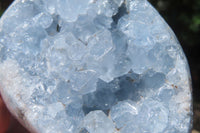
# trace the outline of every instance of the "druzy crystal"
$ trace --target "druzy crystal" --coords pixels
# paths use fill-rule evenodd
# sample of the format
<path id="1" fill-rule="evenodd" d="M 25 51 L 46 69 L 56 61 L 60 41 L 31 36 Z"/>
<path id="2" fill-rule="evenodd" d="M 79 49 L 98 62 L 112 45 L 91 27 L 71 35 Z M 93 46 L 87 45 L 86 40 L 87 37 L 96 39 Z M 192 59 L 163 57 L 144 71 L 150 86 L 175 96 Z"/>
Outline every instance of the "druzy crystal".
<path id="1" fill-rule="evenodd" d="M 25 127 L 32 132 L 45 133 L 188 133 L 191 127 L 191 97 L 190 74 L 185 56 L 173 32 L 154 8 L 145 0 L 16 0 L 5 13 L 0 21 L 0 91 L 9 109 Z"/>

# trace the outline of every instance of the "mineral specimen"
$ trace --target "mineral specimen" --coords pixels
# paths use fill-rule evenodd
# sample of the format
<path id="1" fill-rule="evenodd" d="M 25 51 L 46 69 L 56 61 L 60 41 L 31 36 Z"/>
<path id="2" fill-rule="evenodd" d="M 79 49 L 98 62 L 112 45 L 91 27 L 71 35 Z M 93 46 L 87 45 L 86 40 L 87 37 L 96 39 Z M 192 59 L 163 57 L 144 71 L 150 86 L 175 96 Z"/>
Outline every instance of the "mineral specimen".
<path id="1" fill-rule="evenodd" d="M 145 0 L 16 0 L 1 18 L 0 27 L 0 91 L 9 109 L 24 125 L 28 129 L 32 132 L 47 133 L 160 133 L 188 133 L 191 127 L 191 97 L 190 74 L 185 56 L 174 34 L 169 27 L 152 6 Z"/>

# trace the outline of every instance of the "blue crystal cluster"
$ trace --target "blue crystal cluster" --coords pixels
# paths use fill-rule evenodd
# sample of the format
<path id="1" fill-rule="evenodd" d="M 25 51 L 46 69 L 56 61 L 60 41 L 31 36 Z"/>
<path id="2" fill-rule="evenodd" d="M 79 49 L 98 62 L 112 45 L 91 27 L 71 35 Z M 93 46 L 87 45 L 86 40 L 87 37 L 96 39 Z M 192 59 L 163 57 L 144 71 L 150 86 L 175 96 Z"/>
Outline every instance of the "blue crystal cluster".
<path id="1" fill-rule="evenodd" d="M 191 127 L 191 97 L 190 74 L 185 56 L 174 34 L 169 27 L 152 6 L 145 0 L 16 0 L 6 12 L 0 21 L 0 90 L 7 105 L 11 112 L 32 132 L 49 133 L 188 133 Z"/>

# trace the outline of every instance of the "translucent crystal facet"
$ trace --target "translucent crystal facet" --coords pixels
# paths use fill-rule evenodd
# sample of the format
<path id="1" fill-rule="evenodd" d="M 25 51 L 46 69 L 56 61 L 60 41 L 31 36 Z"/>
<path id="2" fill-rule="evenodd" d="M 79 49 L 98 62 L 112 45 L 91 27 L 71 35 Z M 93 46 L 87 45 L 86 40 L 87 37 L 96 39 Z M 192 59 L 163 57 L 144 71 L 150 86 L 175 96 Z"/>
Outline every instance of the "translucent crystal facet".
<path id="1" fill-rule="evenodd" d="M 0 92 L 9 109 L 25 127 L 32 132 L 49 133 L 189 133 L 191 126 L 191 97 L 190 74 L 185 56 L 173 32 L 154 8 L 145 0 L 16 0 L 8 9 L 0 20 Z"/>

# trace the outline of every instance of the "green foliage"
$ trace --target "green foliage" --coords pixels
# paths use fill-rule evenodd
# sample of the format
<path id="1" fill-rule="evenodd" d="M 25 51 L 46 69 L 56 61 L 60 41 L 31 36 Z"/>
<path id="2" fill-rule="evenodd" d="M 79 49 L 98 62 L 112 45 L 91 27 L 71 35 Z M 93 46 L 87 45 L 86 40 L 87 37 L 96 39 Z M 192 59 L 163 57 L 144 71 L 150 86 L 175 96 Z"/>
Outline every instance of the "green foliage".
<path id="1" fill-rule="evenodd" d="M 190 30 L 192 30 L 194 32 L 198 32 L 200 27 L 200 14 L 196 14 L 198 15 L 194 15 L 192 18 L 192 20 L 190 26 Z"/>
<path id="2" fill-rule="evenodd" d="M 0 18 L 2 14 L 3 14 L 4 10 L 0 10 Z"/>

